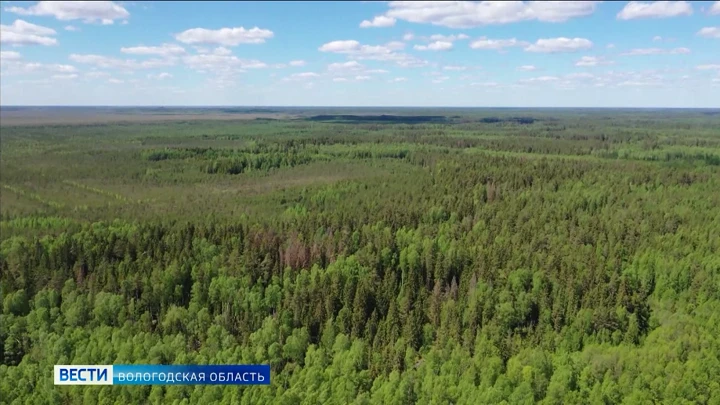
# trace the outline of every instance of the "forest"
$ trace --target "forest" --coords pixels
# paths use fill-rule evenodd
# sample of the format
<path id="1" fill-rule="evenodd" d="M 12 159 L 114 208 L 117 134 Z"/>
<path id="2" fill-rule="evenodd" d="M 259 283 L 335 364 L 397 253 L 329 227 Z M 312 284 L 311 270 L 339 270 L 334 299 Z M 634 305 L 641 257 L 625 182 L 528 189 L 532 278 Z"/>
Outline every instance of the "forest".
<path id="1" fill-rule="evenodd" d="M 706 111 L 582 110 L 421 110 L 397 112 L 337 110 L 293 111 L 294 118 L 1 126 L 0 195 L 0 402 L 10 404 L 685 404 L 720 404 L 720 116 Z M 271 364 L 270 386 L 54 386 L 54 364 Z"/>

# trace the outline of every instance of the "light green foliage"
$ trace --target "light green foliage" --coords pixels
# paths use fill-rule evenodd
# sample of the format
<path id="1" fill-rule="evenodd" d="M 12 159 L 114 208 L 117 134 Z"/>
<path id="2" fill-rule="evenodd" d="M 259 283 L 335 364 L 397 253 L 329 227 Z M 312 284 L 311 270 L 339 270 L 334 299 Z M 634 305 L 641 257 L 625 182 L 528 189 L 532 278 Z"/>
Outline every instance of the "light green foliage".
<path id="1" fill-rule="evenodd" d="M 462 112 L 447 123 L 327 122 L 299 120 L 3 128 L 0 260 L 0 399 L 9 404 L 99 403 L 246 404 L 567 404 L 720 403 L 720 142 L 718 117 L 701 112 L 553 111 L 522 112 Z M 273 368 L 270 387 L 175 386 L 171 387 L 53 387 L 52 364 L 197 364 L 268 363 Z M 535 117 L 508 120 L 507 115 Z"/>

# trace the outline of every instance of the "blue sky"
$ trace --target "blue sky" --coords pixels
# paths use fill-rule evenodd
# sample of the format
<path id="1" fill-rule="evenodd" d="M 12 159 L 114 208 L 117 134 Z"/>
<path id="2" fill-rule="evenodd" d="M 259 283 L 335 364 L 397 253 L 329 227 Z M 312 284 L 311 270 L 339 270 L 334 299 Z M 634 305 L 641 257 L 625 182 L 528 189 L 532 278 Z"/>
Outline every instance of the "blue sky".
<path id="1" fill-rule="evenodd" d="M 161 105 L 436 106 L 720 107 L 720 2 L 489 2 L 110 2 L 36 2 L 2 1 L 0 17 L 0 104 L 5 105 Z"/>

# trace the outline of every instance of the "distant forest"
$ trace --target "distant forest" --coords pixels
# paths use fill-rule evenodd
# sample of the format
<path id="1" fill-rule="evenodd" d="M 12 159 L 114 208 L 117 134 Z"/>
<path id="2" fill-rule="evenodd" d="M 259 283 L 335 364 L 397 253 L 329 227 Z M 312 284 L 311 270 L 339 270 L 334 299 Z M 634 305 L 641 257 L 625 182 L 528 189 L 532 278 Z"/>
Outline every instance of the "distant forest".
<path id="1" fill-rule="evenodd" d="M 0 168 L 0 402 L 10 404 L 615 404 L 720 404 L 720 131 L 720 117 L 704 111 L 424 111 L 311 111 L 290 119 L 3 126 Z M 271 386 L 53 386 L 54 364 L 271 364 Z"/>

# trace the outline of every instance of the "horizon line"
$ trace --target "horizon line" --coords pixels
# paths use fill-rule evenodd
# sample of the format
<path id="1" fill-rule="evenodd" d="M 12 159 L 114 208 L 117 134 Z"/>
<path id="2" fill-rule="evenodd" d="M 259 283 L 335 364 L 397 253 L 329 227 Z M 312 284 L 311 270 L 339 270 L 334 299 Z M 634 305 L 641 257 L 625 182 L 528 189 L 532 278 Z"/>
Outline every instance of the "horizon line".
<path id="1" fill-rule="evenodd" d="M 720 106 L 716 107 L 675 107 L 653 106 L 386 106 L 382 105 L 372 106 L 361 106 L 311 105 L 202 105 L 23 105 L 19 104 L 15 105 L 0 105 L 0 110 L 7 108 L 403 108 L 456 109 L 566 109 L 695 109 L 699 110 L 708 109 L 720 109 Z"/>

